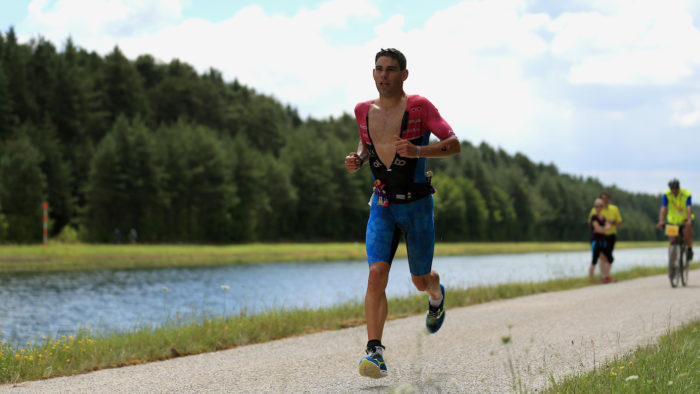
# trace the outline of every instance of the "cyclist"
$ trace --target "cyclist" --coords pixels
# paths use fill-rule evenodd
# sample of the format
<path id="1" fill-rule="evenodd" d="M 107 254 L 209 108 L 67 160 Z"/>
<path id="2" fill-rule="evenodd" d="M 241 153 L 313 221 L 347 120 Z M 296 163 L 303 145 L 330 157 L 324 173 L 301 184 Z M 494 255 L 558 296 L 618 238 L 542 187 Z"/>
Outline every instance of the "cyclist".
<path id="1" fill-rule="evenodd" d="M 656 228 L 663 229 L 665 223 L 681 226 L 683 234 L 687 247 L 687 261 L 689 262 L 693 260 L 692 241 L 692 221 L 693 219 L 691 194 L 688 190 L 680 188 L 679 180 L 674 178 L 668 184 L 670 190 L 666 191 L 662 198 L 662 202 L 659 215 L 659 221 Z"/>

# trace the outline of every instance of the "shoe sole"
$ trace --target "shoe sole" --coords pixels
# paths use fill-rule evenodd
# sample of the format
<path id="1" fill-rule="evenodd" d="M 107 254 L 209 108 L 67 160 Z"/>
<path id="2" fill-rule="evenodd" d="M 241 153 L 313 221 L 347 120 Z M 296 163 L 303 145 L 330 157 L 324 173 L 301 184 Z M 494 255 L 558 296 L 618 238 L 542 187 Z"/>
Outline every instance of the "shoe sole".
<path id="1" fill-rule="evenodd" d="M 385 377 L 388 375 L 388 371 L 382 371 L 378 365 L 371 361 L 366 358 L 361 360 L 359 367 L 359 375 L 372 378 L 377 379 Z"/>

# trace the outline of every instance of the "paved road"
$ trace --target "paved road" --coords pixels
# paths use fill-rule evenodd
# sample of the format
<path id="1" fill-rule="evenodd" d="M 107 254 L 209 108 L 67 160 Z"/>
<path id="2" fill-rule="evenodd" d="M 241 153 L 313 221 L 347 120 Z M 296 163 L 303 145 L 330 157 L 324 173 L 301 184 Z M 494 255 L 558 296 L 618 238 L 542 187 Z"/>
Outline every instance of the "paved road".
<path id="1" fill-rule="evenodd" d="M 389 376 L 379 381 L 358 376 L 357 367 L 366 341 L 365 326 L 292 338 L 212 353 L 55 379 L 0 386 L 0 393 L 61 392 L 91 393 L 180 392 L 236 392 L 259 393 L 308 392 L 333 393 L 383 392 L 399 389 L 410 389 L 422 392 L 510 392 L 516 375 L 528 392 L 546 386 L 550 375 L 559 378 L 565 375 L 591 369 L 606 359 L 652 342 L 660 335 L 687 321 L 700 318 L 700 285 L 694 284 L 686 288 L 672 289 L 665 275 L 637 280 L 520 298 L 449 310 L 445 324 L 439 333 L 430 336 L 424 332 L 424 317 L 412 317 L 388 322 L 384 339 Z M 508 336 L 513 340 L 506 346 L 502 338 Z"/>

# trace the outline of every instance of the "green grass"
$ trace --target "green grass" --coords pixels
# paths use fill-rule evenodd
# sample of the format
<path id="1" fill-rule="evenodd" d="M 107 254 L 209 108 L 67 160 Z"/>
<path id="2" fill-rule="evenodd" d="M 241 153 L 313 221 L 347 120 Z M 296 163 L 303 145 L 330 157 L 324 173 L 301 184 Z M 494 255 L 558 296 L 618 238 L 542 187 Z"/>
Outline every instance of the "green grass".
<path id="1" fill-rule="evenodd" d="M 115 245 L 69 244 L 50 243 L 46 248 L 40 245 L 0 245 L 0 273 L 42 272 L 103 269 L 146 269 L 172 267 L 183 267 L 265 263 L 274 262 L 306 262 L 319 261 L 362 260 L 366 259 L 364 243 L 313 243 L 253 244 L 220 246 L 202 245 Z M 439 256 L 547 252 L 582 251 L 589 250 L 590 244 L 583 242 L 563 242 L 481 243 L 440 243 L 436 245 L 435 255 Z M 631 248 L 663 247 L 666 242 L 618 242 L 617 249 Z M 397 257 L 405 257 L 405 248 L 398 248 Z"/>
<path id="2" fill-rule="evenodd" d="M 183 318 L 178 316 L 158 328 L 142 327 L 120 333 L 103 333 L 82 330 L 73 337 L 43 338 L 31 343 L 19 345 L 0 345 L 0 383 L 17 382 L 135 364 L 212 351 L 326 330 L 332 330 L 364 324 L 364 306 L 357 301 L 334 307 L 311 310 L 272 310 L 261 314 L 248 316 L 244 313 L 238 316 Z M 460 289 L 450 289 L 450 296 L 446 301 L 448 308 L 467 306 L 496 300 L 583 287 L 591 285 L 587 278 L 569 278 L 536 283 L 515 283 Z M 390 320 L 425 313 L 425 294 L 389 299 Z M 616 278 L 621 281 L 665 273 L 667 269 L 644 267 L 616 273 Z M 690 268 L 697 269 L 700 265 L 696 263 Z"/>
<path id="3" fill-rule="evenodd" d="M 553 382 L 550 392 L 577 393 L 700 393 L 700 320 L 696 320 L 673 332 L 669 332 L 660 338 L 658 343 L 640 348 L 623 356 L 608 360 L 603 367 L 580 376 L 570 377 L 560 382 Z"/>

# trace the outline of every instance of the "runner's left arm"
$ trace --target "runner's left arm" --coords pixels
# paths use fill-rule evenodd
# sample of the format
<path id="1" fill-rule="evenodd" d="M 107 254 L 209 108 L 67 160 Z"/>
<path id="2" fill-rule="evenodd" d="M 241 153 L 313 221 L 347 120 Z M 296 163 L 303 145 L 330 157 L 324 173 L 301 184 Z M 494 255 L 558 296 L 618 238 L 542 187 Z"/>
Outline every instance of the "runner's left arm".
<path id="1" fill-rule="evenodd" d="M 426 100 L 425 107 L 427 111 L 427 115 L 426 119 L 427 127 L 440 141 L 434 144 L 427 145 L 421 148 L 420 157 L 448 157 L 461 153 L 461 146 L 457 138 L 450 125 L 444 120 L 435 106 L 430 102 Z"/>
<path id="2" fill-rule="evenodd" d="M 461 146 L 456 136 L 451 127 L 440 115 L 436 107 L 428 100 L 424 99 L 422 106 L 426 112 L 425 121 L 425 128 L 441 140 L 436 143 L 423 146 L 414 145 L 408 141 L 399 137 L 395 137 L 395 146 L 398 154 L 405 157 L 432 157 L 432 158 L 452 156 L 461 153 Z"/>
<path id="3" fill-rule="evenodd" d="M 421 147 L 420 157 L 430 157 L 434 158 L 443 157 L 447 157 L 455 155 L 461 153 L 461 146 L 457 137 L 456 136 L 452 136 L 440 141 L 433 144 L 428 145 Z"/>

